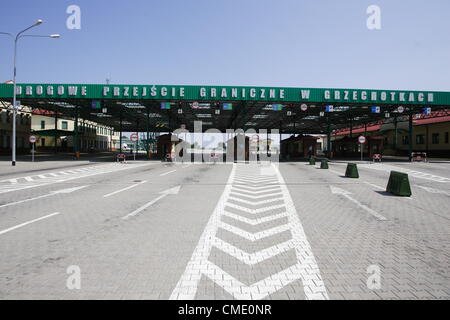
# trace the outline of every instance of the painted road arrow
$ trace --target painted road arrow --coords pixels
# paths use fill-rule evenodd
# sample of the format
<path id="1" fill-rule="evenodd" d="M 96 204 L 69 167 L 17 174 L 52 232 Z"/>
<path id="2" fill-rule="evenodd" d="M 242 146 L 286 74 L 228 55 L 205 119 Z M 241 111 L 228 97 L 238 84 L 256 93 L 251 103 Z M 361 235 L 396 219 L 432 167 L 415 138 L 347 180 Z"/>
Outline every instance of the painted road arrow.
<path id="1" fill-rule="evenodd" d="M 352 193 L 344 189 L 333 186 L 330 185 L 331 192 L 334 194 L 342 195 L 343 196 L 357 205 L 378 219 L 378 220 L 383 221 L 387 220 L 387 218 L 378 213 L 372 209 L 361 203 L 357 200 L 353 198 L 350 196 Z"/>
<path id="2" fill-rule="evenodd" d="M 144 210 L 157 202 L 165 197 L 169 195 L 174 195 L 178 194 L 181 187 L 181 185 L 175 187 L 159 192 L 161 195 L 149 202 L 145 204 L 129 214 L 121 218 L 125 220 L 137 215 L 138 214 Z"/>
<path id="3" fill-rule="evenodd" d="M 86 187 L 88 186 L 80 186 L 78 187 L 69 188 L 53 191 L 52 191 L 48 194 L 36 197 L 18 201 L 0 205 L 0 208 L 11 206 L 19 204 L 26 202 L 32 201 L 61 194 L 68 194 L 77 191 Z"/>

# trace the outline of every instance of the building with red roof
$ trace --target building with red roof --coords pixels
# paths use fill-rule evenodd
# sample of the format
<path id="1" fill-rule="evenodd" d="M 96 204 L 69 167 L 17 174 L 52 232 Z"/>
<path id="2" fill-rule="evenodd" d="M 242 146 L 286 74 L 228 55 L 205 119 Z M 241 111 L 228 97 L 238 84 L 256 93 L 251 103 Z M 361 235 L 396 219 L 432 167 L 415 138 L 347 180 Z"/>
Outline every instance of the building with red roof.
<path id="1" fill-rule="evenodd" d="M 407 155 L 409 143 L 409 115 L 404 115 L 357 127 L 340 129 L 335 131 L 332 136 L 332 147 L 333 155 L 339 157 L 356 157 L 360 152 L 357 136 L 363 135 L 367 137 L 367 142 L 364 146 L 364 155 L 370 157 L 375 153 L 379 153 L 385 155 Z M 450 158 L 450 143 L 449 139 L 450 129 L 450 110 L 443 110 L 429 113 L 428 115 L 422 114 L 417 114 L 413 116 L 413 130 L 412 135 L 413 141 L 413 152 L 426 152 L 429 157 L 446 157 Z"/>

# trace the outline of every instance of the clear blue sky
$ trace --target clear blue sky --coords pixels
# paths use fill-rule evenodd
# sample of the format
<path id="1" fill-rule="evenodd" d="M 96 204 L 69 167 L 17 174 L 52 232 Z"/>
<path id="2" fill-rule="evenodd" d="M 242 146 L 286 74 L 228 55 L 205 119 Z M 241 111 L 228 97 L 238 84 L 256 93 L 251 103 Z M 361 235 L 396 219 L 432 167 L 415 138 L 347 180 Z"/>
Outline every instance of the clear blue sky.
<path id="1" fill-rule="evenodd" d="M 373 88 L 450 91 L 450 1 L 445 0 L 255 0 L 72 0 L 17 0 L 0 2 L 0 32 L 17 32 L 40 18 L 46 22 L 33 30 L 34 34 L 61 33 L 61 39 L 22 39 L 19 45 L 18 68 L 18 82 L 79 83 L 105 83 L 106 77 L 111 78 L 111 83 L 150 84 L 260 85 L 269 86 L 360 88 Z M 0 82 L 12 79 L 12 44 L 9 38 L 0 35 Z M 366 8 L 372 4 L 380 5 L 382 12 L 382 30 L 372 32 L 366 28 Z M 66 8 L 72 4 L 80 5 L 82 14 L 81 30 L 67 30 L 66 25 Z"/>

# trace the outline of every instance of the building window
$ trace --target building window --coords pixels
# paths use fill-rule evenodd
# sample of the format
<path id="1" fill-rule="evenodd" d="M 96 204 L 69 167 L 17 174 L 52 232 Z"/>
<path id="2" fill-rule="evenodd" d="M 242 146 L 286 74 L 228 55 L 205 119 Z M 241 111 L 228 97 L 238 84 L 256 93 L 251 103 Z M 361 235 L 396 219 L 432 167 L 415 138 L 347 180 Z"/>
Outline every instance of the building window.
<path id="1" fill-rule="evenodd" d="M 449 142 L 449 132 L 445 132 L 445 143 L 448 144 Z"/>
<path id="2" fill-rule="evenodd" d="M 40 124 L 40 128 L 43 129 L 45 129 L 45 120 L 41 120 Z M 45 139 L 44 140 L 45 142 Z"/>
<path id="3" fill-rule="evenodd" d="M 439 133 L 433 133 L 432 136 L 432 144 L 439 144 Z"/>
<path id="4" fill-rule="evenodd" d="M 409 136 L 402 136 L 402 143 L 405 145 L 409 144 Z"/>
<path id="5" fill-rule="evenodd" d="M 44 147 L 45 147 L 45 138 L 41 138 L 41 146 Z"/>
<path id="6" fill-rule="evenodd" d="M 68 128 L 68 122 L 66 121 L 62 121 L 62 129 L 65 130 L 63 129 L 67 130 Z"/>
<path id="7" fill-rule="evenodd" d="M 416 135 L 416 144 L 424 144 L 425 142 L 424 135 Z"/>

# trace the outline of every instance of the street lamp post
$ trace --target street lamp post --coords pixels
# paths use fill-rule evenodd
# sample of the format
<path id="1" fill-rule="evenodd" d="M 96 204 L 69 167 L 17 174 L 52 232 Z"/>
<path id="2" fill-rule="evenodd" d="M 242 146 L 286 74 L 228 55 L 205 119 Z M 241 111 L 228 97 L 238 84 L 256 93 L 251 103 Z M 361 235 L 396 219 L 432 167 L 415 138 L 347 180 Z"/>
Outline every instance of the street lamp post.
<path id="1" fill-rule="evenodd" d="M 8 35 L 14 38 L 14 59 L 13 82 L 13 114 L 12 137 L 12 166 L 15 166 L 16 162 L 16 118 L 17 114 L 16 97 L 16 67 L 17 47 L 17 43 L 20 38 L 25 37 L 36 37 L 55 38 L 59 38 L 60 36 L 59 34 L 45 35 L 23 35 L 23 33 L 36 26 L 42 24 L 42 20 L 39 19 L 31 26 L 21 31 L 14 37 L 14 35 L 10 33 L 0 32 L 0 34 Z"/>

